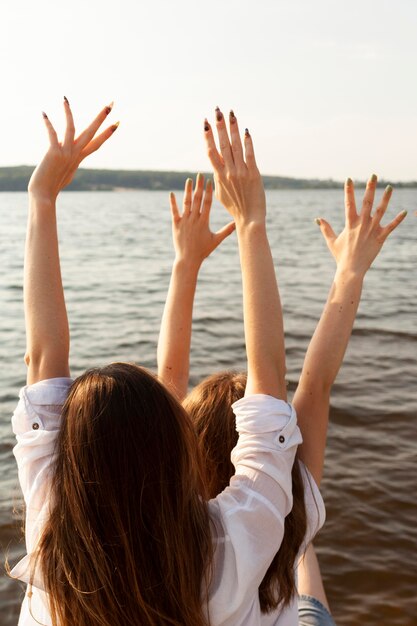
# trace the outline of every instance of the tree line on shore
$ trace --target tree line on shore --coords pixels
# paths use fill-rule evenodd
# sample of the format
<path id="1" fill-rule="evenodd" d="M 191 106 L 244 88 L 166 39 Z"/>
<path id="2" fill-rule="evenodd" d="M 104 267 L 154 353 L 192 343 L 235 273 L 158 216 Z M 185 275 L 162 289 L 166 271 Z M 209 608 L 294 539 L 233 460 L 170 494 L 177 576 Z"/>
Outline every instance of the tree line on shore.
<path id="1" fill-rule="evenodd" d="M 189 177 L 195 177 L 196 172 L 128 170 L 84 169 L 79 169 L 72 183 L 66 189 L 70 191 L 112 191 L 124 189 L 163 190 L 178 190 L 183 188 L 185 179 Z M 343 182 L 330 179 L 302 179 L 278 176 L 263 176 L 265 189 L 338 189 L 343 187 Z M 0 167 L 0 191 L 26 191 L 29 180 L 35 166 Z M 397 187 L 417 187 L 417 181 L 392 183 Z M 364 187 L 365 181 L 355 182 L 357 187 Z M 380 180 L 378 186 L 384 186 L 389 182 Z"/>

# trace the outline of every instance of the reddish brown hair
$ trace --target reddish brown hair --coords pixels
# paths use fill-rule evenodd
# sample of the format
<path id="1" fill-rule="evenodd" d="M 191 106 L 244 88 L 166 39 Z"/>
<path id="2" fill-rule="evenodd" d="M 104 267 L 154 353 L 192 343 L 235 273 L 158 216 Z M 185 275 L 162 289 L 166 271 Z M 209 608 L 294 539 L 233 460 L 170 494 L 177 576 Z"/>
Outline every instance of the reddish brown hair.
<path id="1" fill-rule="evenodd" d="M 35 563 L 41 566 L 54 626 L 138 626 L 206 626 L 207 622 L 202 609 L 202 589 L 207 589 L 212 549 L 207 508 L 204 502 L 205 488 L 195 433 L 188 415 L 172 395 L 147 371 L 132 364 L 116 363 L 103 368 L 90 370 L 75 380 L 63 409 L 52 479 L 51 513 L 42 535 Z"/>
<path id="2" fill-rule="evenodd" d="M 238 436 L 235 426 L 235 418 L 231 407 L 232 403 L 243 397 L 246 385 L 246 373 L 222 372 L 207 378 L 194 388 L 184 401 L 183 405 L 191 417 L 199 439 L 200 454 L 206 466 L 209 494 L 212 499 L 228 486 L 230 479 L 234 474 L 234 468 L 230 459 L 230 455 L 237 442 Z M 306 514 L 303 481 L 297 457 L 292 470 L 293 498 L 293 508 L 285 519 L 285 529 L 282 543 L 259 587 L 259 598 L 262 612 L 267 613 L 281 606 L 288 605 L 296 592 L 294 565 L 306 533 Z"/>

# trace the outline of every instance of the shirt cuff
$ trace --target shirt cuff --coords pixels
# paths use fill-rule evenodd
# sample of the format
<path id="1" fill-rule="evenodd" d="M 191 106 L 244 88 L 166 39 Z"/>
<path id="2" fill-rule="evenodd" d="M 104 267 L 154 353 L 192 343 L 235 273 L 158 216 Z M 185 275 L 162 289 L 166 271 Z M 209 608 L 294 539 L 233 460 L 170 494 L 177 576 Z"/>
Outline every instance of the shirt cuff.
<path id="1" fill-rule="evenodd" d="M 272 396 L 261 394 L 253 394 L 244 397 L 231 405 L 236 417 L 236 428 L 239 433 L 248 433 L 255 434 L 272 432 L 284 429 L 287 424 L 291 421 L 296 422 L 296 416 L 294 408 L 288 403 Z"/>
<path id="2" fill-rule="evenodd" d="M 42 429 L 46 426 L 48 430 L 56 427 L 55 422 L 60 415 L 61 409 L 67 397 L 69 389 L 73 381 L 71 378 L 63 377 L 44 380 L 22 388 L 19 395 L 19 402 L 13 415 L 12 420 L 13 431 L 15 435 L 21 435 L 27 432 Z M 46 419 L 46 425 L 43 423 Z"/>

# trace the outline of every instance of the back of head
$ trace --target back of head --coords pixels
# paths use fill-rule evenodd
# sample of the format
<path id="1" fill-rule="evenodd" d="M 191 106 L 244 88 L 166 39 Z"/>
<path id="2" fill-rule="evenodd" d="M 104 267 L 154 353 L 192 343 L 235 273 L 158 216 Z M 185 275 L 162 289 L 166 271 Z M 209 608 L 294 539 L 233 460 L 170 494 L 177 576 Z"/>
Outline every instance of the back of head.
<path id="1" fill-rule="evenodd" d="M 106 624 L 113 626 L 177 624 L 193 626 L 205 624 L 201 607 L 201 587 L 211 551 L 208 516 L 201 494 L 204 488 L 195 435 L 189 417 L 172 395 L 148 371 L 131 364 L 117 363 L 103 368 L 91 370 L 75 380 L 63 410 L 53 475 L 51 515 L 42 536 L 38 555 L 50 601 L 53 623 L 62 626 L 91 626 Z"/>
<path id="2" fill-rule="evenodd" d="M 235 447 L 238 437 L 235 426 L 235 420 L 231 405 L 244 396 L 247 377 L 245 373 L 227 371 L 212 375 L 205 379 L 190 392 L 183 404 L 193 423 L 197 434 L 201 457 L 206 468 L 209 497 L 214 498 L 227 487 L 235 471 L 230 459 L 231 450 Z"/>
<path id="3" fill-rule="evenodd" d="M 225 371 L 211 376 L 205 379 L 190 392 L 183 404 L 190 416 L 198 436 L 200 452 L 207 471 L 207 480 L 210 498 L 214 498 L 227 487 L 234 473 L 234 468 L 230 459 L 231 452 L 239 439 L 235 427 L 235 418 L 230 405 L 244 396 L 247 378 L 246 374 Z M 296 592 L 294 565 L 304 539 L 307 526 L 303 481 L 297 457 L 292 470 L 293 496 L 293 508 L 285 519 L 285 531 L 282 543 L 259 587 L 259 598 L 262 611 L 266 613 L 276 609 L 279 605 L 284 606 L 288 604 Z"/>

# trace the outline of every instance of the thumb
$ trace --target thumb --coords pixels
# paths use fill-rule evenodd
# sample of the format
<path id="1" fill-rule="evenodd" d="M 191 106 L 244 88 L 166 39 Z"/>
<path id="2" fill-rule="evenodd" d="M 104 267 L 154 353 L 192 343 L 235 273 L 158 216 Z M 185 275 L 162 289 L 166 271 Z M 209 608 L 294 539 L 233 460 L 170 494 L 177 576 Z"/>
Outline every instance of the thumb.
<path id="1" fill-rule="evenodd" d="M 327 244 L 328 245 L 332 244 L 336 239 L 337 238 L 332 228 L 328 222 L 322 218 L 316 218 L 316 223 L 318 224 L 325 239 Z"/>
<path id="2" fill-rule="evenodd" d="M 235 222 L 230 222 L 221 229 L 215 233 L 216 243 L 217 246 L 228 236 L 234 231 L 236 227 Z"/>

